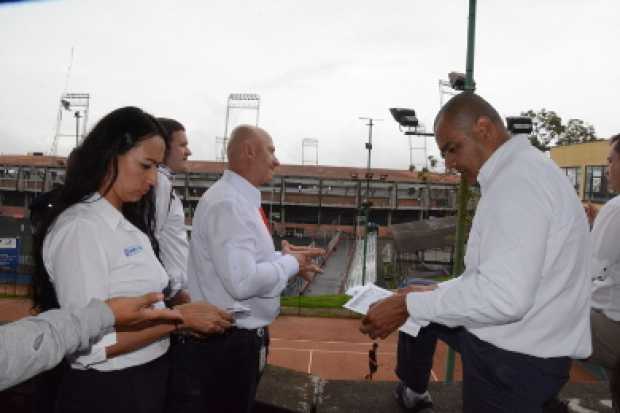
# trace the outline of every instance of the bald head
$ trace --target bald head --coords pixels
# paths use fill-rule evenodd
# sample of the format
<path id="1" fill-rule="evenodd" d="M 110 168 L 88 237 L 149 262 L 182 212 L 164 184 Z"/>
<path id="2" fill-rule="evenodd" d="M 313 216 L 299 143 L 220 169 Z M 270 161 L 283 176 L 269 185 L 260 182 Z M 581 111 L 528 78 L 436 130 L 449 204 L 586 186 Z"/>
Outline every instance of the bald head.
<path id="1" fill-rule="evenodd" d="M 264 184 L 270 181 L 272 177 L 273 171 L 280 163 L 275 156 L 275 148 L 270 135 L 263 129 L 249 125 L 240 125 L 233 130 L 228 143 L 227 150 L 229 169 L 242 176 L 256 186 Z"/>
<path id="2" fill-rule="evenodd" d="M 449 122 L 453 126 L 465 132 L 470 131 L 477 120 L 484 116 L 492 123 L 500 129 L 505 129 L 501 118 L 495 109 L 484 99 L 478 95 L 472 92 L 462 92 L 452 98 L 441 108 L 436 117 L 434 123 L 434 129 L 436 129 L 439 123 L 445 121 Z"/>
<path id="3" fill-rule="evenodd" d="M 486 100 L 471 92 L 464 92 L 450 99 L 441 109 L 435 118 L 434 129 L 435 139 L 448 169 L 453 168 L 461 172 L 470 184 L 475 183 L 481 167 L 489 158 L 510 136 L 497 112 Z"/>

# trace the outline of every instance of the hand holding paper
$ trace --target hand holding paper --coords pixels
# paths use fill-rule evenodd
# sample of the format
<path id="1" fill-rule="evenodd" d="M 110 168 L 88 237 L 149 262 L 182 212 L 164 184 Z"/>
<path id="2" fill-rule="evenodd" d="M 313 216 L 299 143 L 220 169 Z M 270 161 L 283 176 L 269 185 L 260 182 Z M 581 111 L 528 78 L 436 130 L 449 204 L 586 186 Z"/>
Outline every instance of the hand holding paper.
<path id="1" fill-rule="evenodd" d="M 405 294 L 395 294 L 391 291 L 378 287 L 372 283 L 362 287 L 356 288 L 354 295 L 343 307 L 355 312 L 366 315 L 362 321 L 360 328 L 361 333 L 368 334 L 373 339 L 377 337 L 385 338 L 400 326 L 399 330 L 415 337 L 418 333 L 420 328 L 428 324 L 427 322 L 421 325 L 408 318 L 409 316 L 407 311 Z"/>

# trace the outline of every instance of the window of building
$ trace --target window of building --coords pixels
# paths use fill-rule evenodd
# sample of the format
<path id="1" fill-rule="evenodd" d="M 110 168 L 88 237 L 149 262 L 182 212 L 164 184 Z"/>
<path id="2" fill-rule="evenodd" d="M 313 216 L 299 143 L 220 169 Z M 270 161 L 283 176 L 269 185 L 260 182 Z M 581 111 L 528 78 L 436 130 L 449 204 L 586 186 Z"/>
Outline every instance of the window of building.
<path id="1" fill-rule="evenodd" d="M 586 200 L 590 200 L 596 202 L 605 202 L 613 196 L 608 189 L 607 182 L 607 166 L 586 166 L 586 190 L 584 196 Z"/>
<path id="2" fill-rule="evenodd" d="M 569 181 L 579 195 L 581 179 L 581 168 L 579 167 L 563 167 L 565 168 L 561 168 L 569 180 Z"/>

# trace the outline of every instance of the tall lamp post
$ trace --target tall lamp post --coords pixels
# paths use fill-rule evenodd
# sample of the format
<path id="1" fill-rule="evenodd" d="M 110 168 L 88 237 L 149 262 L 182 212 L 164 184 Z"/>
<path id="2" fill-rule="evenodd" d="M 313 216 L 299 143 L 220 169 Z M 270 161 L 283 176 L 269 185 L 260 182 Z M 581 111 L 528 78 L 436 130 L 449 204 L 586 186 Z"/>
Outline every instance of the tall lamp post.
<path id="1" fill-rule="evenodd" d="M 457 218 L 455 242 L 455 249 L 453 265 L 453 276 L 460 275 L 464 270 L 465 236 L 465 225 L 467 210 L 467 206 L 470 194 L 469 187 L 463 174 L 461 177 L 457 198 Z M 463 90 L 472 92 L 475 90 L 474 73 L 474 56 L 475 34 L 476 4 L 476 0 L 469 0 L 469 12 L 468 25 L 467 46 L 466 71 L 463 86 Z M 454 375 L 455 356 L 454 351 L 450 349 L 447 356 L 446 371 L 446 383 L 452 383 Z M 454 83 L 453 88 L 460 85 L 460 83 Z"/>
<path id="2" fill-rule="evenodd" d="M 365 218 L 364 229 L 363 251 L 362 274 L 362 285 L 365 285 L 366 279 L 366 263 L 368 244 L 369 221 L 370 209 L 371 205 L 370 198 L 370 180 L 372 179 L 371 166 L 372 136 L 372 132 L 375 122 L 381 121 L 384 119 L 380 119 L 368 117 L 358 117 L 362 120 L 368 120 L 367 127 L 368 125 L 368 142 L 365 143 L 365 147 L 368 151 L 367 166 L 367 171 L 365 175 L 366 183 L 365 199 L 361 204 Z"/>

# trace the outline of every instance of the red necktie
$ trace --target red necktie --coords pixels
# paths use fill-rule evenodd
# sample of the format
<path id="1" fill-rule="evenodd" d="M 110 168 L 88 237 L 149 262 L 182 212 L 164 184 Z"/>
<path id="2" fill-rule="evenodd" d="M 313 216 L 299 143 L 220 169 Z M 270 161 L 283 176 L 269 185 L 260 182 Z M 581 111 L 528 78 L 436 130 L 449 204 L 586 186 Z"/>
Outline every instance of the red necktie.
<path id="1" fill-rule="evenodd" d="M 259 212 L 266 227 L 269 233 L 271 234 L 271 227 L 268 219 L 263 208 L 261 207 L 259 207 Z"/>

